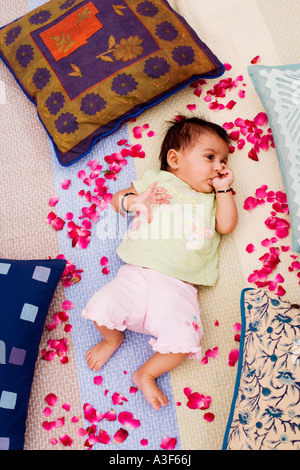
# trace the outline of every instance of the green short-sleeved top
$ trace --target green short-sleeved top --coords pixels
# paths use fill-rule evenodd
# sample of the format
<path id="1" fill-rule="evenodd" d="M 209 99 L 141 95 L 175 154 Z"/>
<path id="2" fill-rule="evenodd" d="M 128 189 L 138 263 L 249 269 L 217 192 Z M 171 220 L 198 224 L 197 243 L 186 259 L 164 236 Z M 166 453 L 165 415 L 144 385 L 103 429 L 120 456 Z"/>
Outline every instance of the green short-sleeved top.
<path id="1" fill-rule="evenodd" d="M 137 212 L 129 229 L 117 249 L 117 253 L 124 262 L 135 265 L 150 268 L 184 281 L 199 285 L 214 285 L 217 279 L 218 247 L 220 236 L 215 230 L 216 197 L 214 193 L 200 193 L 194 190 L 187 184 L 168 171 L 148 170 L 141 179 L 134 181 L 133 185 L 139 194 L 147 189 L 151 183 L 158 181 L 158 186 L 164 187 L 172 197 L 169 204 L 157 205 L 153 207 L 151 223 L 148 223 L 145 215 Z"/>

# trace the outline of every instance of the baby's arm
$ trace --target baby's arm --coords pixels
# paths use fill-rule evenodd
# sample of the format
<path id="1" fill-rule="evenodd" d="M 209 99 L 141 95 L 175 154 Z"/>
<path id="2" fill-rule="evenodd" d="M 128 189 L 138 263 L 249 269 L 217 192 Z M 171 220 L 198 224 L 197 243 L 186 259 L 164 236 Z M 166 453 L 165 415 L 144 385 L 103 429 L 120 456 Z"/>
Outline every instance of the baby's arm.
<path id="1" fill-rule="evenodd" d="M 238 219 L 238 215 L 236 205 L 233 196 L 232 191 L 228 191 L 234 179 L 233 172 L 223 163 L 223 168 L 220 172 L 220 176 L 213 179 L 213 185 L 215 189 L 216 193 L 217 206 L 216 215 L 216 231 L 222 234 L 228 234 L 232 232 L 235 228 L 237 224 Z"/>
<path id="2" fill-rule="evenodd" d="M 138 194 L 134 187 L 129 188 L 118 192 L 113 196 L 111 203 L 112 207 L 118 212 L 121 212 L 122 206 L 127 211 L 139 211 L 143 213 L 147 216 L 148 222 L 151 222 L 152 218 L 152 213 L 151 209 L 152 205 L 163 204 L 168 204 L 171 196 L 167 194 L 167 190 L 162 187 L 157 187 L 157 182 L 150 185 L 145 191 L 140 194 Z M 124 197 L 127 193 L 134 193 L 128 195 Z"/>
<path id="3" fill-rule="evenodd" d="M 131 203 L 138 194 L 134 187 L 132 185 L 131 187 L 127 189 L 121 190 L 114 194 L 111 201 L 111 204 L 113 208 L 116 212 L 120 212 L 121 210 L 121 203 L 122 199 L 123 199 L 123 205 L 126 210 L 129 210 L 129 207 Z M 128 193 L 134 193 L 125 197 L 124 200 L 123 197 Z"/>

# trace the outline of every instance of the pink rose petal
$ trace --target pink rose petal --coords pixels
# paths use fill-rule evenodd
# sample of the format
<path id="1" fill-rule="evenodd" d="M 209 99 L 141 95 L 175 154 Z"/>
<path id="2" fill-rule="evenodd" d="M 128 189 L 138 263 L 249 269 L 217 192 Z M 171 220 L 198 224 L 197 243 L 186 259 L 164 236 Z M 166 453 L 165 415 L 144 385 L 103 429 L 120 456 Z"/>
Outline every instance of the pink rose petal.
<path id="1" fill-rule="evenodd" d="M 100 265 L 103 266 L 107 266 L 109 265 L 109 261 L 107 257 L 105 256 L 103 256 L 100 261 Z"/>
<path id="2" fill-rule="evenodd" d="M 177 441 L 177 439 L 176 438 L 172 438 L 167 436 L 163 436 L 160 446 L 163 449 L 169 450 L 173 450 L 175 448 Z"/>
<path id="3" fill-rule="evenodd" d="M 52 411 L 50 407 L 46 407 L 43 412 L 44 416 L 47 417 L 52 413 Z"/>
<path id="4" fill-rule="evenodd" d="M 213 413 L 209 412 L 208 412 L 203 415 L 205 416 L 203 416 L 206 421 L 211 422 L 213 421 L 215 417 Z"/>
<path id="5" fill-rule="evenodd" d="M 196 104 L 189 104 L 185 106 L 187 107 L 187 109 L 191 112 L 195 111 L 196 107 Z"/>
<path id="6" fill-rule="evenodd" d="M 111 443 L 111 439 L 107 432 L 104 430 L 100 429 L 99 434 L 99 442 L 103 444 L 109 444 Z"/>
<path id="7" fill-rule="evenodd" d="M 112 401 L 115 406 L 117 404 L 122 405 L 123 403 L 123 401 L 128 401 L 125 397 L 120 394 L 116 392 L 115 392 L 112 397 Z"/>
<path id="8" fill-rule="evenodd" d="M 58 196 L 54 195 L 56 196 L 52 196 L 49 201 L 49 206 L 53 207 L 57 204 L 59 200 Z"/>
<path id="9" fill-rule="evenodd" d="M 233 331 L 236 332 L 240 332 L 241 330 L 241 324 L 239 323 L 235 323 L 233 327 Z"/>
<path id="10" fill-rule="evenodd" d="M 188 400 L 187 407 L 191 409 L 205 409 L 209 408 L 209 404 L 211 400 L 211 397 L 207 396 L 204 395 L 197 392 L 194 392 L 189 395 Z"/>
<path id="11" fill-rule="evenodd" d="M 268 120 L 267 114 L 263 112 L 261 112 L 257 114 L 257 115 L 253 120 L 255 124 L 259 126 L 263 126 L 267 124 Z"/>
<path id="12" fill-rule="evenodd" d="M 57 403 L 57 396 L 53 393 L 48 394 L 45 398 L 46 403 L 47 402 L 49 406 L 55 406 Z"/>
<path id="13" fill-rule="evenodd" d="M 253 253 L 251 252 L 255 251 L 255 248 L 253 244 L 251 243 L 247 245 L 246 250 L 248 253 Z"/>
<path id="14" fill-rule="evenodd" d="M 71 437 L 68 435 L 66 434 L 61 436 L 60 435 L 59 439 L 61 443 L 65 446 L 71 446 L 73 441 Z"/>
<path id="15" fill-rule="evenodd" d="M 283 296 L 286 292 L 286 291 L 282 286 L 278 286 L 277 291 L 274 293 L 279 296 Z"/>
<path id="16" fill-rule="evenodd" d="M 259 55 L 255 56 L 251 61 L 251 64 L 256 64 L 260 62 L 260 60 L 261 60 Z"/>
<path id="17" fill-rule="evenodd" d="M 245 210 L 247 210 L 252 211 L 257 205 L 257 199 L 251 196 L 247 198 L 246 199 L 244 202 L 244 206 L 243 206 Z"/>
<path id="18" fill-rule="evenodd" d="M 101 385 L 103 381 L 103 377 L 101 376 L 97 376 L 95 377 L 94 378 L 94 384 L 99 386 L 100 385 Z"/>
<path id="19" fill-rule="evenodd" d="M 67 300 L 63 302 L 61 307 L 63 311 L 64 310 L 69 310 L 75 307 L 75 305 L 70 301 Z"/>
<path id="20" fill-rule="evenodd" d="M 226 104 L 226 108 L 231 110 L 235 105 L 237 103 L 233 100 L 231 100 Z"/>
<path id="21" fill-rule="evenodd" d="M 125 441 L 129 434 L 127 430 L 121 428 L 115 433 L 114 438 L 114 443 L 117 444 L 121 443 Z"/>
<path id="22" fill-rule="evenodd" d="M 62 189 L 67 190 L 69 187 L 71 183 L 71 180 L 67 179 L 66 179 L 62 181 L 61 184 Z"/>
<path id="23" fill-rule="evenodd" d="M 239 350 L 235 349 L 230 351 L 228 361 L 228 365 L 232 367 L 233 366 L 235 365 L 239 357 Z"/>
<path id="24" fill-rule="evenodd" d="M 140 427 L 140 422 L 138 419 L 134 419 L 133 414 L 130 412 L 125 411 L 118 414 L 118 421 L 126 428 L 134 429 L 138 427 Z"/>
<path id="25" fill-rule="evenodd" d="M 115 411 L 113 410 L 106 412 L 104 416 L 108 421 L 115 421 L 117 419 L 117 415 Z"/>

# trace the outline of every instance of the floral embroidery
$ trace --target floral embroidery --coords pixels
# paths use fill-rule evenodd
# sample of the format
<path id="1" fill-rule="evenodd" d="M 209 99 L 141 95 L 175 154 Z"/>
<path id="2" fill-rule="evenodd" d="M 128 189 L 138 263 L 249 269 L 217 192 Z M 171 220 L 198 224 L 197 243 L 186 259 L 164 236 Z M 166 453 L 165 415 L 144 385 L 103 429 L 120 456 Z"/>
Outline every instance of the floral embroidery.
<path id="1" fill-rule="evenodd" d="M 116 93 L 120 95 L 126 95 L 135 90 L 138 85 L 138 84 L 132 75 L 127 75 L 129 74 L 122 73 L 114 78 L 113 83 L 111 89 Z"/>
<path id="2" fill-rule="evenodd" d="M 37 25 L 42 24 L 49 20 L 51 16 L 51 13 L 47 10 L 41 10 L 41 11 L 35 14 L 29 18 L 29 23 Z"/>
<path id="3" fill-rule="evenodd" d="M 50 79 L 51 75 L 49 70 L 45 68 L 38 68 L 35 73 L 33 77 L 33 81 L 37 89 L 41 90 L 46 86 Z"/>
<path id="4" fill-rule="evenodd" d="M 156 78 L 156 79 L 164 75 L 169 72 L 170 66 L 166 60 L 162 58 L 155 57 L 149 59 L 145 62 L 144 73 L 148 75 L 148 76 L 152 78 Z"/>
<path id="5" fill-rule="evenodd" d="M 48 97 L 46 101 L 46 105 L 50 114 L 55 115 L 57 114 L 64 105 L 65 101 L 65 98 L 62 93 L 58 92 L 52 92 L 50 96 Z"/>
<path id="6" fill-rule="evenodd" d="M 157 36 L 161 39 L 169 41 L 172 41 L 177 38 L 178 34 L 178 33 L 175 27 L 170 23 L 166 21 L 156 26 L 156 31 L 155 31 Z"/>
<path id="7" fill-rule="evenodd" d="M 117 61 L 121 60 L 124 62 L 130 61 L 137 58 L 138 56 L 142 54 L 144 49 L 141 45 L 144 41 L 138 36 L 131 36 L 127 39 L 123 38 L 120 40 L 120 44 L 116 44 L 115 39 L 112 34 L 109 39 L 108 46 L 108 50 L 105 52 L 97 56 L 96 58 L 99 58 L 104 61 L 113 62 L 113 59 L 107 54 L 113 53 L 113 55 Z"/>
<path id="8" fill-rule="evenodd" d="M 81 107 L 80 109 L 85 113 L 89 115 L 94 115 L 98 112 L 106 108 L 106 101 L 99 95 L 93 93 L 89 93 L 91 94 L 87 94 L 82 100 L 81 103 Z"/>
<path id="9" fill-rule="evenodd" d="M 20 25 L 18 25 L 18 26 L 9 31 L 6 36 L 5 42 L 7 46 L 11 44 L 17 39 L 20 34 L 22 29 Z"/>
<path id="10" fill-rule="evenodd" d="M 185 325 L 189 327 L 198 332 L 199 331 L 200 331 L 202 325 L 200 319 L 195 315 L 193 315 L 192 318 L 192 322 L 186 321 L 185 320 Z"/>
<path id="11" fill-rule="evenodd" d="M 144 1 L 137 5 L 137 12 L 143 16 L 151 17 L 155 16 L 158 12 L 158 9 L 152 2 L 148 1 Z"/>
<path id="12" fill-rule="evenodd" d="M 195 54 L 193 48 L 190 46 L 179 46 L 173 50 L 172 55 L 173 59 L 177 62 L 179 66 L 189 65 L 193 63 Z"/>
<path id="13" fill-rule="evenodd" d="M 299 427 L 299 413 L 295 412 L 299 400 L 299 384 L 297 380 L 299 373 L 299 348 L 300 340 L 299 335 L 300 323 L 299 310 L 293 307 L 290 303 L 264 291 L 251 289 L 246 291 L 244 299 L 245 317 L 245 330 L 243 349 L 243 360 L 234 412 L 227 438 L 226 444 L 228 449 L 251 449 L 255 450 L 295 448 L 299 443 L 296 432 Z M 287 434 L 288 429 L 294 438 L 288 439 Z"/>
<path id="14" fill-rule="evenodd" d="M 29 66 L 28 65 L 32 60 L 34 55 L 34 51 L 31 45 L 21 45 L 18 49 L 16 54 L 16 58 L 21 66 L 25 67 Z"/>
<path id="15" fill-rule="evenodd" d="M 63 134 L 64 133 L 71 134 L 69 133 L 74 133 L 78 128 L 77 117 L 70 113 L 64 113 L 55 121 L 55 125 L 58 131 L 59 132 Z"/>

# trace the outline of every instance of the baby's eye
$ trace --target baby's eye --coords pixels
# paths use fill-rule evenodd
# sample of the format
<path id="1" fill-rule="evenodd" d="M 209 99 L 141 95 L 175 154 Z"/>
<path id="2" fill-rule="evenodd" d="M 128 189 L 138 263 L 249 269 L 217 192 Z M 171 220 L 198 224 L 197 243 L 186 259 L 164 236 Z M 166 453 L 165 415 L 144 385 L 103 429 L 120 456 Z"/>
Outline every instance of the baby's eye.
<path id="1" fill-rule="evenodd" d="M 214 156 L 211 154 L 210 154 L 206 156 L 209 160 L 213 160 Z"/>

